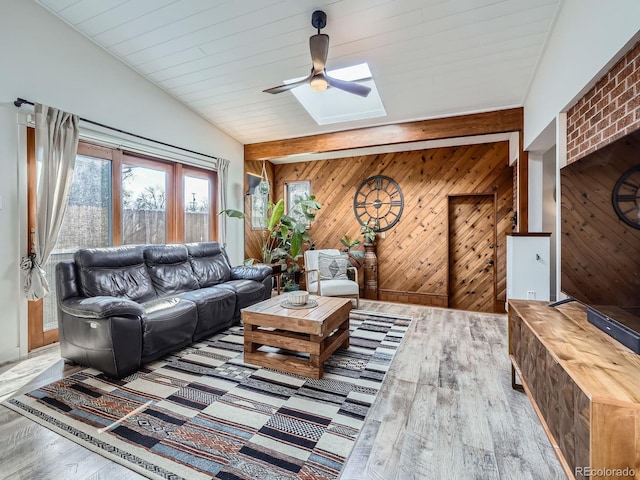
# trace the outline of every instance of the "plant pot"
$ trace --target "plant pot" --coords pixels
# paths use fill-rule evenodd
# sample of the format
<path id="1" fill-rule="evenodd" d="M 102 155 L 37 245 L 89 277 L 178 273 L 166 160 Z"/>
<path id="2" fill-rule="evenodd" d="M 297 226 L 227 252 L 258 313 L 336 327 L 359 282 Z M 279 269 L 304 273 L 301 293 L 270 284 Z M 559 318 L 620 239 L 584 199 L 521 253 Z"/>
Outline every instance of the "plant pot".
<path id="1" fill-rule="evenodd" d="M 297 284 L 293 284 L 288 286 L 286 284 L 285 287 L 283 289 L 284 292 L 296 291 L 300 290 L 300 286 Z"/>
<path id="2" fill-rule="evenodd" d="M 375 242 L 367 243 L 366 241 L 364 244 L 365 251 L 364 262 L 365 298 L 369 299 L 378 300 L 377 262 L 376 247 Z"/>

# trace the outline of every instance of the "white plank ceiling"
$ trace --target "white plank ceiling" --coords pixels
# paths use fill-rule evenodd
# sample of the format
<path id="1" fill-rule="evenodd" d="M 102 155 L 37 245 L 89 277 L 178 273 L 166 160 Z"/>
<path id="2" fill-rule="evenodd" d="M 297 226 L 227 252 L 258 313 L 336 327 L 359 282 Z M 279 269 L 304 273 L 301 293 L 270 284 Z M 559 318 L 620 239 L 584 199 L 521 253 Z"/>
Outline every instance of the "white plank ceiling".
<path id="1" fill-rule="evenodd" d="M 219 128 L 243 143 L 252 143 L 380 124 L 394 123 L 521 106 L 562 0 L 35 0 L 119 59 L 202 115 Z M 307 75 L 311 66 L 308 38 L 316 32 L 310 22 L 312 12 L 318 8 L 327 13 L 327 26 L 322 32 L 331 36 L 327 68 L 334 69 L 364 62 L 369 64 L 388 115 L 380 118 L 319 127 L 289 92 L 274 95 L 263 93 L 264 89 L 281 84 L 283 80 Z"/>

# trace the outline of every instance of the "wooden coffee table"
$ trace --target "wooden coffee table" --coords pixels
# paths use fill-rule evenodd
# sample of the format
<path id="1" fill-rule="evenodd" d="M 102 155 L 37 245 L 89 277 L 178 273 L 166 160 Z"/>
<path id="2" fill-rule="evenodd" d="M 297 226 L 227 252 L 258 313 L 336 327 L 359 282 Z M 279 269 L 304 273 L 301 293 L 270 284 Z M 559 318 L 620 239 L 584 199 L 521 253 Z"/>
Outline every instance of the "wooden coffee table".
<path id="1" fill-rule="evenodd" d="M 318 307 L 306 309 L 287 309 L 280 304 L 288 298 L 284 294 L 242 309 L 241 315 L 244 325 L 244 362 L 318 379 L 323 377 L 323 362 L 341 346 L 349 347 L 349 313 L 351 309 L 351 301 L 345 298 L 335 297 L 309 296 L 318 301 Z M 309 355 L 308 359 L 288 354 L 258 350 L 263 346 L 276 347 L 287 351 L 304 353 Z"/>

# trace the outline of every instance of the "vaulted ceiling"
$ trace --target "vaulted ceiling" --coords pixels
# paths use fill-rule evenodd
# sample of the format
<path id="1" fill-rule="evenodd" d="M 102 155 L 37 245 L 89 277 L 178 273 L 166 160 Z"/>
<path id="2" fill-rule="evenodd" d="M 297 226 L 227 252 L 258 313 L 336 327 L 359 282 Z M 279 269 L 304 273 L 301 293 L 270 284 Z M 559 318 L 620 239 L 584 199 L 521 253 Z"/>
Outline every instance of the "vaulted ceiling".
<path id="1" fill-rule="evenodd" d="M 529 86 L 562 0 L 111 0 L 35 0 L 71 26 L 242 143 L 252 143 L 362 127 L 522 106 Z M 311 13 L 319 8 L 327 13 L 327 27 L 321 31 L 331 36 L 327 68 L 334 69 L 364 62 L 369 64 L 387 113 L 386 117 L 322 126 L 318 126 L 290 92 L 272 95 L 262 91 L 288 79 L 307 75 L 311 66 L 308 38 L 317 32 L 311 25 Z"/>

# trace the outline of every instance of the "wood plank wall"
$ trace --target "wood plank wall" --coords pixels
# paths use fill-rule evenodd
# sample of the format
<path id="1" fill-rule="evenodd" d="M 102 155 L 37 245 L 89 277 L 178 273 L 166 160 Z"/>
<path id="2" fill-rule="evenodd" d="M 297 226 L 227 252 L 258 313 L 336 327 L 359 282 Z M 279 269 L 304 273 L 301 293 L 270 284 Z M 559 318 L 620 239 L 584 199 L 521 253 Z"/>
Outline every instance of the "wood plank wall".
<path id="1" fill-rule="evenodd" d="M 353 211 L 353 195 L 364 178 L 378 174 L 386 175 L 396 180 L 402 188 L 405 200 L 405 208 L 400 222 L 386 233 L 386 237 L 378 239 L 378 270 L 379 296 L 381 300 L 396 301 L 447 307 L 448 246 L 447 231 L 447 198 L 448 194 L 497 193 L 497 279 L 496 300 L 504 303 L 506 292 L 506 234 L 512 232 L 513 198 L 513 168 L 508 165 L 509 146 L 507 141 L 487 144 L 470 145 L 414 151 L 275 165 L 274 172 L 274 190 L 277 198 L 283 196 L 286 181 L 310 180 L 312 192 L 323 205 L 310 231 L 317 248 L 340 248 L 339 239 L 346 234 L 352 237 L 359 236 L 359 227 Z M 251 240 L 254 236 L 247 230 L 247 256 L 254 256 L 255 243 Z M 260 162 L 248 161 L 245 165 L 246 171 L 257 172 Z"/>

